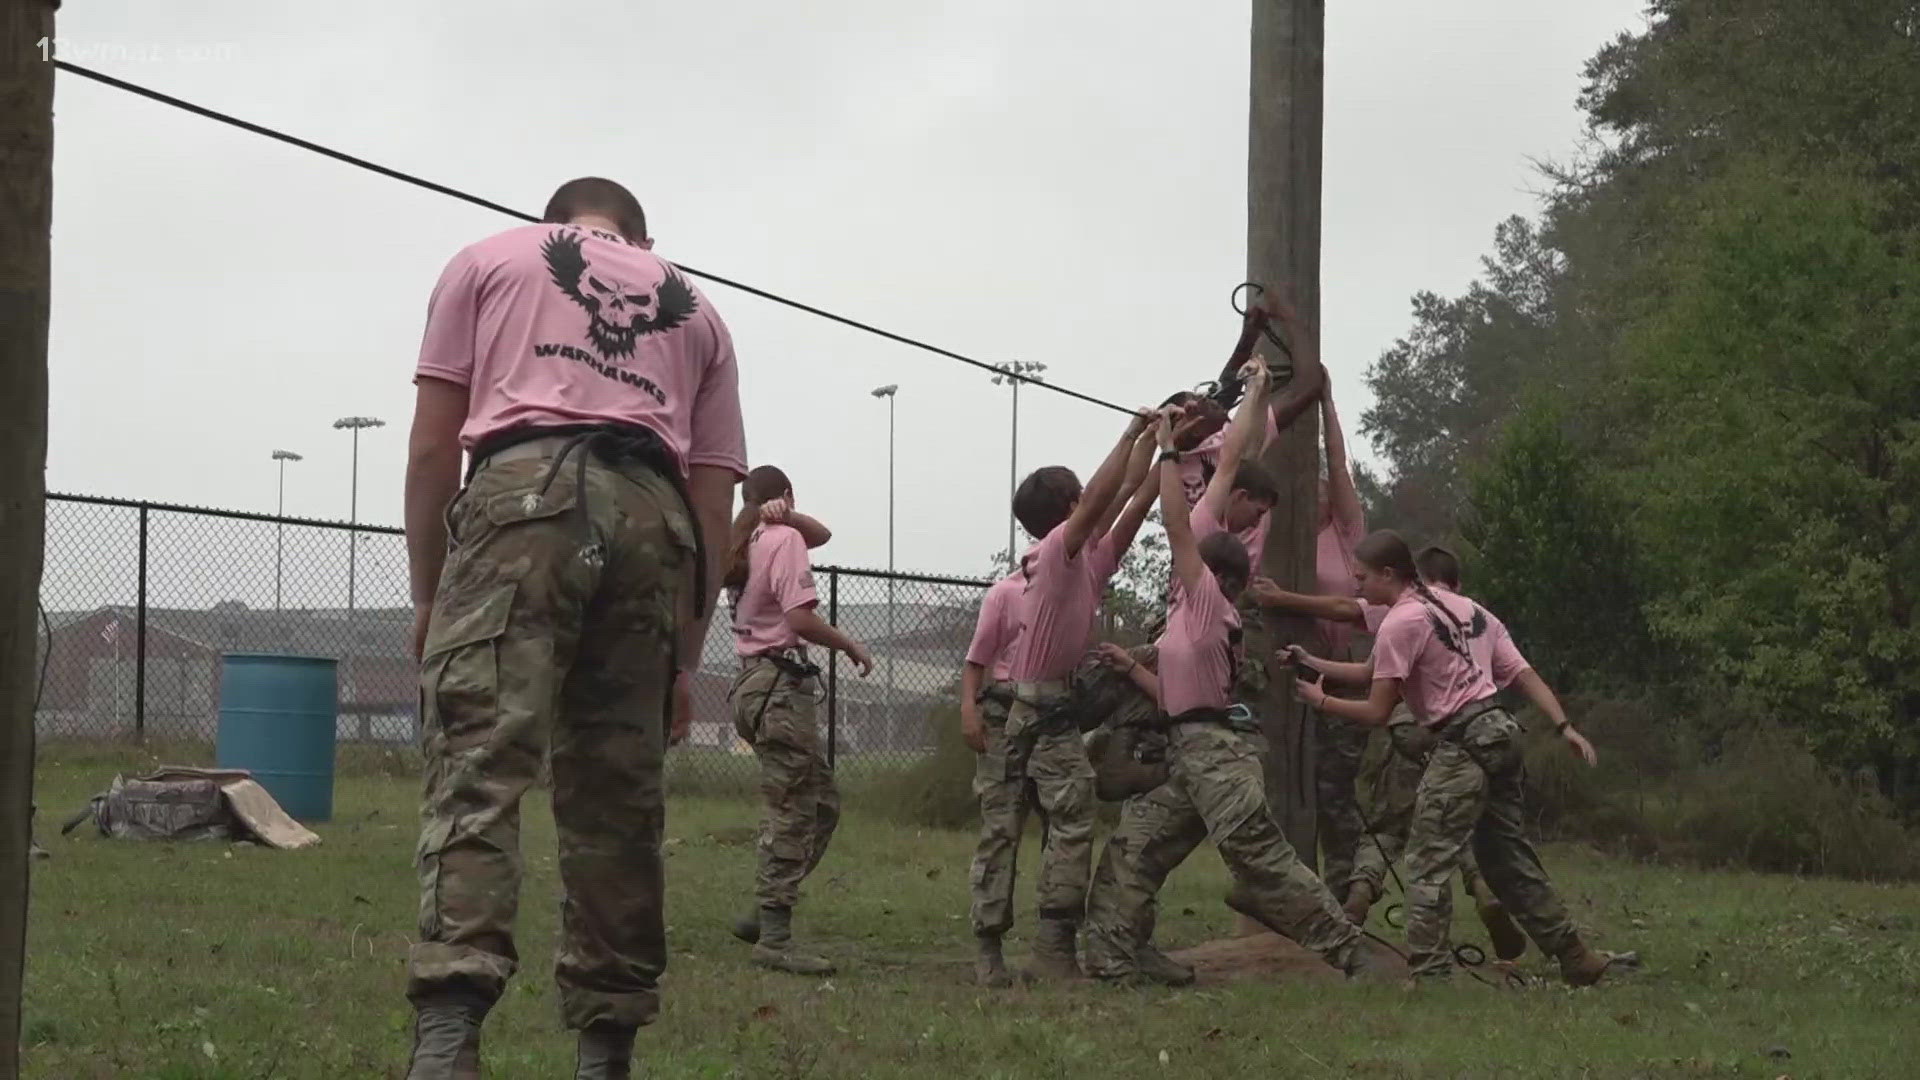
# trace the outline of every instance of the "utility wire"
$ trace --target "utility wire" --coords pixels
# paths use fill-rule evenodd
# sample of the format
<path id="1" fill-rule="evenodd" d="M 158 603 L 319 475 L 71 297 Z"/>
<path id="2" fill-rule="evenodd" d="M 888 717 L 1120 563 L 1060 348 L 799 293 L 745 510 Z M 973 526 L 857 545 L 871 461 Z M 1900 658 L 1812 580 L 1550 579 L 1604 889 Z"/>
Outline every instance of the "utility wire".
<path id="1" fill-rule="evenodd" d="M 528 222 L 539 223 L 539 217 L 472 194 L 389 167 L 78 65 L 59 59 L 53 61 L 57 69 L 191 113 L 312 152 L 411 185 Z M 716 274 L 679 263 L 672 264 L 692 276 L 723 285 L 757 297 L 899 343 L 1101 407 L 1131 415 L 1135 410 L 1080 392 L 991 364 L 968 356 Z"/>

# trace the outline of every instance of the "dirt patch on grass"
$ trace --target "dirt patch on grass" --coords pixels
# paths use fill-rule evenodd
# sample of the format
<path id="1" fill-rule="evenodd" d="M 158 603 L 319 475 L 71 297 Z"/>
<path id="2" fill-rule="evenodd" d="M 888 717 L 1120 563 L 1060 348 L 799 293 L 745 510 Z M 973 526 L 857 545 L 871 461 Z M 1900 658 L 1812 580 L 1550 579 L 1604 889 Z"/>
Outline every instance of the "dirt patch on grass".
<path id="1" fill-rule="evenodd" d="M 1316 954 L 1281 936 L 1268 932 L 1214 940 L 1169 955 L 1175 959 L 1193 966 L 1200 984 L 1212 984 L 1252 981 L 1294 981 L 1336 983 L 1344 981 L 1344 976 L 1326 963 Z M 1376 942 L 1363 938 L 1359 946 L 1373 952 L 1380 963 L 1399 975 L 1405 976 L 1405 966 L 1399 957 Z"/>

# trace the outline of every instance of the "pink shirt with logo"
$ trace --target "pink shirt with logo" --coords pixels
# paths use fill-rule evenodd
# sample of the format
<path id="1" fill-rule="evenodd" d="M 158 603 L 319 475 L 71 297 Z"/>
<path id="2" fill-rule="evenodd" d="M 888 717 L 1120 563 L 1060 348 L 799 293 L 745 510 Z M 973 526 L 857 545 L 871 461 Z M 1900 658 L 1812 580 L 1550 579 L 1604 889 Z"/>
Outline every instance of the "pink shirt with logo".
<path id="1" fill-rule="evenodd" d="M 816 605 L 817 597 L 805 540 L 794 528 L 784 525 L 763 525 L 756 530 L 749 545 L 747 582 L 733 602 L 732 622 L 738 656 L 749 657 L 801 646 L 802 640 L 786 619 L 788 612 Z"/>
<path id="2" fill-rule="evenodd" d="M 965 658 L 966 662 L 986 668 L 990 679 L 996 682 L 1006 681 L 1009 677 L 1011 652 L 1020 632 L 1019 609 L 1020 597 L 1026 583 L 1018 572 L 1003 578 L 988 589 L 982 601 L 975 632 Z"/>
<path id="3" fill-rule="evenodd" d="M 1457 628 L 1455 620 L 1470 627 L 1476 605 L 1455 594 L 1440 593 L 1438 599 L 1454 617 L 1450 619 L 1411 589 L 1389 608 L 1377 631 L 1372 656 L 1374 679 L 1401 679 L 1401 694 L 1410 710 L 1427 726 L 1435 726 L 1462 708 L 1498 692 L 1489 671 L 1474 659 L 1464 632 Z"/>
<path id="4" fill-rule="evenodd" d="M 1018 682 L 1066 681 L 1085 652 L 1106 584 L 1119 567 L 1116 546 L 1103 537 L 1100 541 L 1089 539 L 1075 557 L 1068 558 L 1063 523 L 1022 556 L 1022 576 L 1026 579 L 1018 607 L 1021 628 L 1009 659 L 1009 678 Z"/>
<path id="5" fill-rule="evenodd" d="M 1186 591 L 1192 594 L 1170 612 L 1167 628 L 1157 643 L 1161 707 L 1171 718 L 1197 708 L 1227 708 L 1231 703 L 1235 659 L 1233 634 L 1241 625 L 1238 613 L 1209 571 L 1200 587 Z"/>
<path id="6" fill-rule="evenodd" d="M 432 295 L 416 374 L 469 387 L 470 401 L 460 440 L 468 451 L 490 434 L 517 427 L 602 423 L 643 425 L 658 433 L 682 466 L 716 466 L 745 476 L 746 462 L 735 353 L 727 327 L 701 292 L 667 261 L 611 233 L 579 226 L 542 224 L 513 228 L 464 248 L 446 266 Z"/>
<path id="7" fill-rule="evenodd" d="M 1446 598 L 1449 603 L 1456 599 L 1464 602 L 1471 607 L 1473 613 L 1468 619 L 1468 650 L 1477 665 L 1488 674 L 1497 688 L 1506 689 L 1522 672 L 1532 667 L 1518 649 L 1503 622 L 1477 602 L 1442 586 L 1436 585 L 1430 587 L 1436 595 Z"/>

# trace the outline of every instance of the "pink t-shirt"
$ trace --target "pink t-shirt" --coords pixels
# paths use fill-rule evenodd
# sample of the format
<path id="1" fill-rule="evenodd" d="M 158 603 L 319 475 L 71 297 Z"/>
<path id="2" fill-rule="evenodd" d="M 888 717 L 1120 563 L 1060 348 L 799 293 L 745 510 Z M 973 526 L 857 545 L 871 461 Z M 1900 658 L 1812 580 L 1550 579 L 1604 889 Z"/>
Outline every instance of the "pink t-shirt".
<path id="1" fill-rule="evenodd" d="M 744 658 L 799 646 L 802 640 L 786 619 L 786 613 L 818 603 L 806 545 L 800 533 L 787 525 L 763 525 L 756 530 L 749 546 L 747 583 L 733 601 L 733 624 L 737 653 Z"/>
<path id="2" fill-rule="evenodd" d="M 1017 605 L 1021 627 L 1008 662 L 1009 679 L 1019 682 L 1065 681 L 1085 653 L 1105 586 L 1118 567 L 1116 547 L 1105 539 L 1087 541 L 1074 559 L 1067 556 L 1064 525 L 1056 528 L 1021 557 L 1025 585 Z"/>
<path id="3" fill-rule="evenodd" d="M 1204 493 L 1212 473 L 1218 468 L 1227 430 L 1222 428 L 1188 451 L 1182 453 L 1176 458 L 1175 463 L 1186 499 L 1190 507 L 1197 503 Z M 1265 439 L 1269 445 L 1279 437 L 1278 426 L 1270 407 L 1265 415 Z"/>
<path id="4" fill-rule="evenodd" d="M 1497 687 L 1504 689 L 1531 666 L 1517 648 L 1503 622 L 1478 603 L 1443 586 L 1433 585 L 1432 592 L 1450 601 L 1457 599 L 1463 601 L 1472 608 L 1472 614 L 1468 619 L 1468 650 L 1477 665 L 1488 674 Z"/>
<path id="5" fill-rule="evenodd" d="M 735 356 L 728 329 L 703 294 L 667 261 L 611 233 L 579 226 L 542 224 L 511 229 L 462 249 L 446 266 L 433 293 L 416 373 L 469 387 L 470 401 L 460 440 L 469 451 L 486 436 L 515 427 L 600 423 L 643 424 L 658 433 L 682 466 L 719 466 L 745 476 L 746 460 Z"/>
<path id="6" fill-rule="evenodd" d="M 1315 574 L 1316 590 L 1320 595 L 1353 596 L 1356 591 L 1352 551 L 1365 536 L 1364 516 L 1357 513 L 1344 519 L 1338 516 L 1321 527 L 1316 538 Z M 1343 660 L 1348 657 L 1354 631 L 1349 624 L 1316 619 L 1326 656 Z"/>
<path id="7" fill-rule="evenodd" d="M 1002 579 L 989 588 L 983 598 L 974 634 L 965 658 L 966 662 L 986 668 L 990 679 L 996 682 L 1008 680 L 1011 652 L 1020 632 L 1019 604 L 1025 581 L 1017 572 Z"/>
<path id="8" fill-rule="evenodd" d="M 1433 726 L 1467 705 L 1497 693 L 1492 677 L 1472 656 L 1464 633 L 1456 627 L 1455 620 L 1471 626 L 1475 605 L 1458 595 L 1442 593 L 1437 598 L 1455 618 L 1449 618 L 1410 589 L 1392 606 L 1380 624 L 1372 653 L 1374 679 L 1402 679 L 1401 694 L 1410 710 L 1424 723 Z"/>
<path id="9" fill-rule="evenodd" d="M 1230 704 L 1235 672 L 1235 633 L 1240 627 L 1239 614 L 1209 572 L 1204 583 L 1170 613 L 1167 629 L 1158 641 L 1158 672 L 1162 710 L 1172 718 L 1196 708 L 1227 708 Z"/>

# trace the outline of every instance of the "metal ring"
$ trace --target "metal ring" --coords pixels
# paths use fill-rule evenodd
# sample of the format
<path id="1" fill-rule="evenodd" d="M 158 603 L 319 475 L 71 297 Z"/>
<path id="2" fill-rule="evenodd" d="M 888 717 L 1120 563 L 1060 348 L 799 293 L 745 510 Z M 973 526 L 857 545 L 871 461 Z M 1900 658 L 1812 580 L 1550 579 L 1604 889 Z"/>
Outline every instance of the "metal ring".
<path id="1" fill-rule="evenodd" d="M 1382 920 L 1391 928 L 1405 930 L 1405 912 L 1402 904 L 1397 902 L 1387 905 L 1382 912 Z"/>
<path id="2" fill-rule="evenodd" d="M 1243 290 L 1251 290 L 1253 296 L 1264 295 L 1264 287 L 1254 282 L 1248 281 L 1237 285 L 1230 294 L 1230 305 L 1235 312 L 1243 317 L 1247 314 L 1247 308 L 1241 304 L 1240 296 Z"/>

